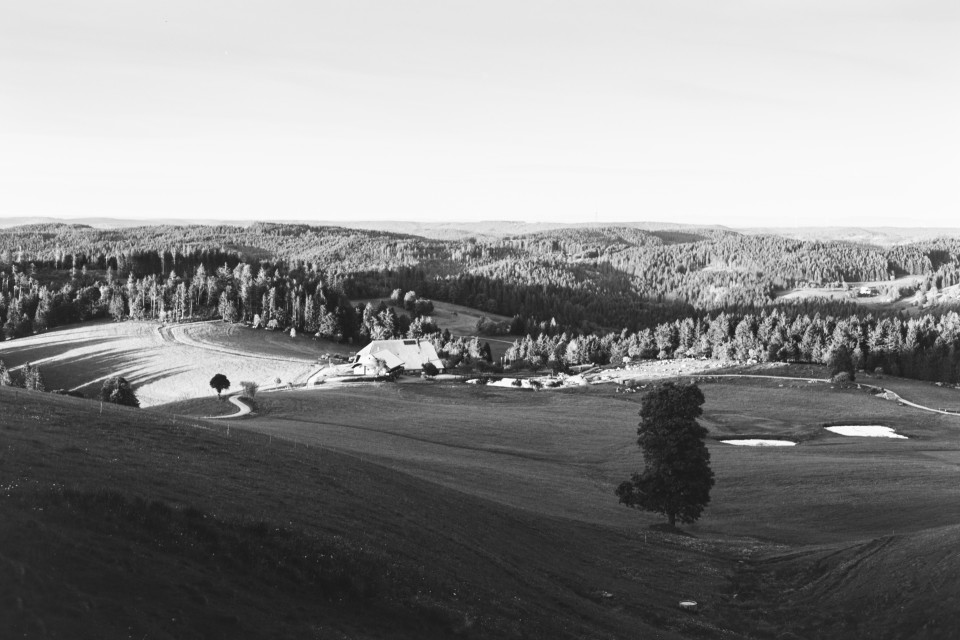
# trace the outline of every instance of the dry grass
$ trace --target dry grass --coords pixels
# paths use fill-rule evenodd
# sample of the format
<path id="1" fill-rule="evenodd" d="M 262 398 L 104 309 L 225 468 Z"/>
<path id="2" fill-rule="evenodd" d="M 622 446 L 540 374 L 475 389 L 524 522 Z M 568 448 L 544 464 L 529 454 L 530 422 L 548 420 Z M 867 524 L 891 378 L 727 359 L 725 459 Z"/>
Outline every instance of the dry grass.
<path id="1" fill-rule="evenodd" d="M 271 385 L 277 377 L 284 382 L 302 381 L 317 368 L 310 353 L 295 360 L 288 356 L 264 357 L 260 354 L 247 354 L 243 351 L 262 340 L 261 351 L 268 351 L 271 332 L 233 331 L 232 326 L 219 323 L 179 326 L 159 331 L 159 324 L 148 322 L 97 322 L 61 328 L 47 333 L 0 343 L 0 356 L 11 368 L 30 361 L 41 368 L 48 389 L 76 389 L 90 396 L 96 395 L 104 379 L 114 376 L 123 376 L 131 382 L 143 407 L 210 395 L 209 381 L 215 373 L 223 373 L 237 386 L 241 380 L 253 380 L 264 386 Z M 236 348 L 226 351 L 213 337 L 239 335 L 234 342 Z M 193 337 L 188 344 L 178 341 L 177 336 L 182 332 Z"/>

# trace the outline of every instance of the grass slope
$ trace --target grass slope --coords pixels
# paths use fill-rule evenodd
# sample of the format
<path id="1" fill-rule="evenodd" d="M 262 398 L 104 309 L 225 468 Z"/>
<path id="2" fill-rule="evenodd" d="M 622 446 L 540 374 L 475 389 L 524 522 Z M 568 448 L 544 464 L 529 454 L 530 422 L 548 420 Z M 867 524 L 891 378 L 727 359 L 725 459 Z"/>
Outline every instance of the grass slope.
<path id="1" fill-rule="evenodd" d="M 922 543 L 960 524 L 960 490 L 955 481 L 960 464 L 960 418 L 920 412 L 876 397 L 866 391 L 787 379 L 777 380 L 726 379 L 702 384 L 706 402 L 702 423 L 710 429 L 710 447 L 717 483 L 702 521 L 687 528 L 718 559 L 703 570 L 717 570 L 730 580 L 731 591 L 699 589 L 701 601 L 711 602 L 710 624 L 756 637 L 773 637 L 792 628 L 803 637 L 871 637 L 855 631 L 897 628 L 901 637 L 950 637 L 948 622 L 960 614 L 957 585 L 945 591 L 946 605 L 900 594 L 903 581 L 925 581 L 941 550 Z M 261 415 L 241 423 L 250 428 L 308 443 L 345 450 L 433 482 L 545 518 L 577 521 L 599 527 L 597 537 L 635 531 L 657 519 L 620 508 L 609 497 L 617 483 L 641 465 L 633 438 L 640 395 L 616 394 L 611 386 L 537 393 L 461 385 L 401 385 L 260 395 Z M 862 593 L 824 581 L 809 585 L 803 598 L 780 600 L 783 590 L 800 590 L 823 555 L 839 557 L 893 536 L 917 555 L 869 554 L 861 564 L 879 577 L 888 573 L 899 580 L 879 581 L 869 593 L 880 602 L 902 601 L 915 612 L 903 623 L 893 607 L 880 612 L 860 606 Z M 824 425 L 844 423 L 893 426 L 910 440 L 850 438 L 826 432 Z M 719 440 L 730 437 L 773 437 L 799 439 L 800 446 L 784 449 L 755 449 L 724 445 Z M 643 577 L 663 586 L 675 581 L 681 592 L 693 592 L 682 571 L 648 572 Z M 765 586 L 748 601 L 731 595 L 756 582 Z M 818 627 L 816 622 L 843 621 L 837 626 Z M 910 382 L 884 380 L 905 388 L 914 388 Z M 766 615 L 777 624 L 761 623 Z"/>
<path id="2" fill-rule="evenodd" d="M 403 384 L 259 394 L 259 416 L 211 422 L 109 406 L 83 400 L 0 388 L 0 628 L 25 637 L 291 637 L 794 638 L 950 638 L 957 627 L 960 600 L 955 543 L 960 521 L 960 420 L 918 412 L 864 393 L 791 380 L 705 382 L 705 415 L 717 484 L 704 518 L 684 536 L 649 528 L 659 519 L 616 506 L 611 488 L 641 464 L 634 440 L 638 395 L 615 394 L 610 386 L 540 393 L 438 384 Z M 823 431 L 823 424 L 843 421 L 894 425 L 911 440 L 845 438 Z M 717 441 L 732 434 L 798 438 L 801 445 L 783 450 L 733 447 Z M 697 616 L 676 609 L 682 597 L 701 602 Z"/>
<path id="3" fill-rule="evenodd" d="M 693 547 L 687 539 L 651 532 L 644 543 L 629 533 L 508 508 L 346 455 L 215 424 L 111 406 L 88 401 L 0 388 L 0 627 L 19 637 L 173 638 L 284 637 L 350 638 L 541 637 L 546 638 L 709 637 L 719 630 L 709 621 L 676 611 L 677 599 L 723 591 L 722 558 L 712 549 Z"/>

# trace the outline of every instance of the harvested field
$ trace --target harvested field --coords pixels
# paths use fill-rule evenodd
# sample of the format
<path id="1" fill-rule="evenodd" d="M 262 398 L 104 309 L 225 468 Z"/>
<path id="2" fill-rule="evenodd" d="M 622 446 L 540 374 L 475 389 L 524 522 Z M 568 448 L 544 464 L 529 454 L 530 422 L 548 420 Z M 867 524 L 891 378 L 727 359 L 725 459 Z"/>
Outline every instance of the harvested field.
<path id="1" fill-rule="evenodd" d="M 317 338 L 305 333 L 291 338 L 288 331 L 252 329 L 240 324 L 226 324 L 219 322 L 181 325 L 172 325 L 171 329 L 178 341 L 205 348 L 220 350 L 229 354 L 284 360 L 293 360 L 314 363 L 335 355 L 346 357 L 352 356 L 356 350 L 354 346 Z"/>
<path id="2" fill-rule="evenodd" d="M 30 362 L 40 367 L 48 389 L 74 389 L 92 397 L 98 392 L 103 380 L 120 375 L 130 381 L 143 407 L 215 394 L 208 382 L 215 373 L 225 373 L 237 391 L 242 380 L 256 381 L 263 388 L 275 386 L 277 377 L 283 383 L 304 381 L 317 367 L 311 353 L 294 359 L 292 351 L 281 357 L 268 357 L 270 332 L 252 332 L 243 338 L 247 345 L 263 338 L 259 354 L 247 355 L 240 349 L 224 349 L 221 334 L 228 335 L 234 327 L 220 323 L 166 327 L 150 322 L 97 322 L 60 328 L 43 334 L 0 343 L 0 358 L 11 368 Z"/>

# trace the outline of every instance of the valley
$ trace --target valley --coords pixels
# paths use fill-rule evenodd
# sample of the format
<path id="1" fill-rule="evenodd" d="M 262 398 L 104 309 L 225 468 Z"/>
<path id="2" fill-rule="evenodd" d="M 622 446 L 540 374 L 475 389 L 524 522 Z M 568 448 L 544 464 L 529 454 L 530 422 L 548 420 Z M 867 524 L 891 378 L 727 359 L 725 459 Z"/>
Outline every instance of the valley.
<path id="1" fill-rule="evenodd" d="M 26 637 L 112 637 L 523 638 L 906 638 L 951 638 L 960 614 L 954 542 L 960 529 L 960 407 L 951 342 L 958 326 L 950 302 L 953 273 L 902 275 L 894 284 L 914 292 L 891 305 L 875 297 L 826 299 L 810 285 L 758 308 L 724 304 L 719 311 L 615 331 L 602 322 L 606 292 L 627 281 L 609 265 L 629 254 L 643 264 L 646 252 L 695 256 L 703 249 L 781 242 L 735 238 L 717 230 L 603 231 L 457 245 L 450 258 L 478 262 L 445 281 L 402 269 L 343 273 L 295 262 L 243 262 L 207 271 L 202 253 L 89 258 L 92 269 L 81 275 L 48 261 L 30 276 L 13 263 L 3 283 L 20 298 L 8 298 L 0 356 L 11 385 L 0 386 L 0 625 Z M 644 395 L 665 382 L 696 383 L 704 395 L 702 424 L 716 482 L 702 517 L 673 530 L 658 515 L 620 506 L 614 490 L 643 464 L 636 433 Z M 327 374 L 374 340 L 430 344 L 444 367 L 442 375 L 400 370 L 359 383 L 327 381 Z M 705 282 L 734 296 L 752 271 L 718 257 L 670 291 Z M 566 243 L 547 271 L 524 273 L 520 260 L 477 277 L 497 251 L 537 253 L 552 243 Z M 382 247 L 385 256 L 440 249 L 417 240 L 334 232 L 340 242 Z M 141 409 L 96 401 L 104 383 L 120 376 L 130 383 Z M 635 288 L 608 308 L 676 309 L 667 301 L 649 302 Z M 568 282 L 568 289 L 502 287 L 506 272 L 516 285 L 540 274 Z M 272 227 L 257 233 L 262 257 L 288 241 Z M 431 300 L 401 284 L 411 278 L 443 293 L 449 298 Z M 154 261 L 179 268 L 163 282 L 141 271 Z M 598 238 L 623 243 L 605 259 L 588 245 Z M 894 255 L 945 257 L 929 247 L 889 250 Z M 231 381 L 221 400 L 209 384 L 216 373 Z M 27 372 L 41 373 L 45 392 L 28 389 Z M 544 304 L 563 313 L 548 318 L 531 310 Z M 827 249 L 807 247 L 845 261 L 840 246 Z M 555 301 L 576 290 L 577 309 Z M 843 350 L 849 360 L 839 377 L 834 369 Z M 590 319 L 579 326 L 568 321 L 588 309 Z M 439 274 L 454 267 L 425 259 Z"/>

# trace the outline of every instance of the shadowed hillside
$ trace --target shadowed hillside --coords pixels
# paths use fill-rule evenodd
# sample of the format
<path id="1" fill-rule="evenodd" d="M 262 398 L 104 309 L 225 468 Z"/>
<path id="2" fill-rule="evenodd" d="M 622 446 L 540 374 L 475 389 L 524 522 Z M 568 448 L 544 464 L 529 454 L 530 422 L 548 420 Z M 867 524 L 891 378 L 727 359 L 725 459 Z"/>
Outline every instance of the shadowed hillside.
<path id="1" fill-rule="evenodd" d="M 0 388 L 0 627 L 19 637 L 173 638 L 294 637 L 343 638 L 406 637 L 564 638 L 681 637 L 663 629 L 709 634 L 711 623 L 676 612 L 677 584 L 694 582 L 702 568 L 723 561 L 714 554 L 695 551 L 654 532 L 645 546 L 630 536 L 560 519 L 549 519 L 496 505 L 318 447 L 307 447 L 218 425 L 109 406 L 89 401 Z M 619 565 L 641 567 L 662 576 L 676 566 L 681 568 L 673 585 L 631 578 Z M 706 582 L 703 588 L 720 591 L 723 579 Z"/>
<path id="2" fill-rule="evenodd" d="M 708 518 L 683 536 L 647 526 L 652 518 L 622 510 L 633 525 L 612 516 L 595 521 L 572 513 L 609 494 L 606 488 L 582 495 L 567 517 L 554 496 L 543 495 L 544 508 L 537 507 L 535 478 L 545 460 L 512 455 L 509 440 L 503 447 L 460 451 L 462 459 L 484 467 L 502 452 L 534 468 L 504 481 L 516 483 L 517 501 L 478 497 L 485 489 L 405 472 L 385 449 L 342 453 L 309 441 L 304 420 L 296 442 L 239 428 L 242 422 L 218 423 L 0 387 L 0 627 L 16 637 L 163 638 L 307 637 L 314 638 L 951 638 L 957 623 L 956 526 L 911 521 L 905 531 L 876 536 L 854 502 L 845 535 L 797 533 L 791 543 L 773 543 L 745 536 L 744 499 L 779 501 L 801 490 L 792 478 L 764 484 L 776 472 L 758 464 L 753 481 L 736 471 L 734 448 L 716 449 L 720 487 Z M 909 429 L 919 450 L 904 458 L 904 466 L 939 449 L 943 464 L 923 467 L 933 483 L 936 473 L 947 483 L 956 469 L 950 435 L 932 418 Z M 586 472 L 573 432 L 566 430 L 539 456 L 568 457 Z M 851 446 L 828 438 L 796 449 L 814 456 Z M 330 396 L 322 395 L 326 419 L 351 420 Z M 436 431 L 450 445 L 470 434 L 467 427 Z M 835 498 L 813 492 L 803 496 L 813 510 Z M 681 611 L 676 604 L 687 597 L 700 603 L 696 615 Z M 549 412 L 547 394 L 535 394 L 530 409 Z M 464 474 L 461 483 L 492 483 L 476 470 Z M 724 402 L 714 401 L 713 421 L 725 425 Z M 863 491 L 840 474 L 837 492 Z M 797 509 L 769 514 L 789 524 Z M 284 425 L 279 397 L 269 415 Z M 432 447 L 422 442 L 423 464 L 429 467 Z M 559 495 L 569 490 L 569 480 L 557 475 Z M 732 409 L 738 388 L 727 387 Z M 504 439 L 518 427 L 502 425 Z M 618 402 L 629 415 L 635 404 Z"/>

